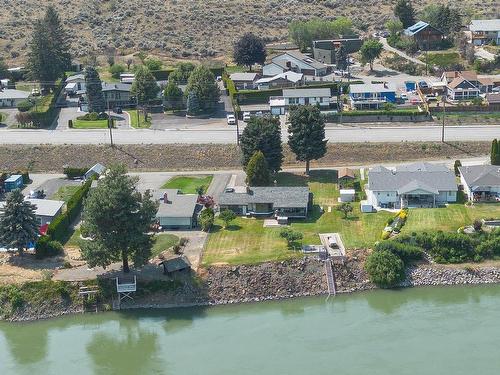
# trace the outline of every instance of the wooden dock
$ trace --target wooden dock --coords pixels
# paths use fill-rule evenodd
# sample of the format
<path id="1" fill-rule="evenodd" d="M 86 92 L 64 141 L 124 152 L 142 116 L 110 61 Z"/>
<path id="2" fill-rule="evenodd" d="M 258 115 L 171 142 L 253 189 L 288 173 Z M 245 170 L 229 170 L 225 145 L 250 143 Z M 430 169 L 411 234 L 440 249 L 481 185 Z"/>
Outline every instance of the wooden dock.
<path id="1" fill-rule="evenodd" d="M 334 295 L 335 297 L 336 293 L 336 285 L 334 272 L 332 263 L 330 259 L 327 259 L 324 263 L 325 273 L 327 281 L 328 290 L 328 294 L 329 296 Z"/>

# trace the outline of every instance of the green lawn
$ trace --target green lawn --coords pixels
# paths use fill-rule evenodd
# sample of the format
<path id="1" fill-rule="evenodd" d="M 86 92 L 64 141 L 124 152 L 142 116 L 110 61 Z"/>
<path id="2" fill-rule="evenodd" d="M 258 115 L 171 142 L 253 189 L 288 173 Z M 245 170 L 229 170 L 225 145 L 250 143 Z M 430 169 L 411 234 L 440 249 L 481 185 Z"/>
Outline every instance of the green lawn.
<path id="1" fill-rule="evenodd" d="M 0 123 L 1 123 L 7 119 L 7 114 L 0 112 Z"/>
<path id="2" fill-rule="evenodd" d="M 214 175 L 205 175 L 203 176 L 177 176 L 172 178 L 165 183 L 161 188 L 168 189 L 177 189 L 181 190 L 185 194 L 197 194 L 196 188 L 200 186 L 204 186 L 204 193 L 206 192 L 212 181 Z"/>
<path id="3" fill-rule="evenodd" d="M 428 53 L 428 61 L 429 65 L 433 66 L 442 67 L 447 67 L 461 63 L 461 59 L 459 53 L 454 51 L 448 51 L 446 52 L 432 52 Z M 426 62 L 426 57 L 424 53 L 420 58 L 421 61 Z"/>
<path id="4" fill-rule="evenodd" d="M 67 186 L 63 186 L 54 194 L 49 198 L 55 200 L 60 200 L 66 202 L 70 199 L 73 194 L 81 187 L 77 185 L 69 185 Z"/>
<path id="5" fill-rule="evenodd" d="M 73 128 L 76 129 L 104 129 L 108 128 L 108 122 L 106 119 L 102 120 L 97 120 L 93 121 L 87 120 L 82 120 L 76 119 L 74 120 L 73 121 Z"/>
<path id="6" fill-rule="evenodd" d="M 165 234 L 160 234 L 156 236 L 155 237 L 155 241 L 152 250 L 151 258 L 157 256 L 164 251 L 167 250 L 178 243 L 180 238 L 176 236 L 171 234 L 167 234 L 163 233 Z"/>
<path id="7" fill-rule="evenodd" d="M 131 126 L 135 128 L 149 128 L 151 125 L 151 117 L 149 116 L 145 119 L 143 111 L 139 111 L 139 120 L 137 114 L 138 110 L 127 110 L 130 116 Z"/>

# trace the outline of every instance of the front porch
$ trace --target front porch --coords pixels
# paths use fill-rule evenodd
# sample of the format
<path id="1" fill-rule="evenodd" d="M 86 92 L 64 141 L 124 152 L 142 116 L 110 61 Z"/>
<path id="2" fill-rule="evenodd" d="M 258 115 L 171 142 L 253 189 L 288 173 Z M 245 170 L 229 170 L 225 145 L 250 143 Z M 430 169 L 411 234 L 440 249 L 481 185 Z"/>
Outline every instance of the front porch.
<path id="1" fill-rule="evenodd" d="M 400 208 L 432 208 L 436 207 L 436 194 L 404 194 L 400 196 Z"/>

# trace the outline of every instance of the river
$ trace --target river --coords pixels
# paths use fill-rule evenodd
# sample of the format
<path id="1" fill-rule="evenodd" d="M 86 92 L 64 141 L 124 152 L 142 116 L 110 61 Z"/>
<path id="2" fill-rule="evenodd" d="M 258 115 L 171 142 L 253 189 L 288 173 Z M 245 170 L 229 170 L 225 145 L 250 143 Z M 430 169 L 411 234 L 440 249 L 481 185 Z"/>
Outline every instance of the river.
<path id="1" fill-rule="evenodd" d="M 329 298 L 305 298 L 285 301 L 202 308 L 124 312 L 79 315 L 31 323 L 0 323 L 0 374 L 51 374 L 121 374 L 343 374 L 500 374 L 500 285 L 470 287 L 418 288 L 395 291 L 373 291 Z"/>

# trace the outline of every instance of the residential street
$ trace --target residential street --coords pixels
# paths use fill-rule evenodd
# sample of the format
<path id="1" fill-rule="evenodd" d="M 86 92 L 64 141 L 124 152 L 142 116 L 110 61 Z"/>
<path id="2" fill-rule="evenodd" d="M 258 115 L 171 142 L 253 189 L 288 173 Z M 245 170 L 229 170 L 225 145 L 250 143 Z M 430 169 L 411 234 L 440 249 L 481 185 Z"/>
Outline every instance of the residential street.
<path id="1" fill-rule="evenodd" d="M 436 125 L 424 125 L 384 126 L 370 124 L 337 126 L 326 126 L 326 137 L 332 142 L 389 142 L 412 141 L 441 141 L 441 127 L 437 122 Z M 190 128 L 186 129 L 151 130 L 147 129 L 113 129 L 113 139 L 116 144 L 164 144 L 183 143 L 200 144 L 215 143 L 231 144 L 236 142 L 236 128 L 227 126 L 207 129 Z M 105 144 L 110 142 L 108 129 L 98 130 L 30 130 L 6 129 L 0 131 L 0 144 Z M 488 141 L 500 135 L 500 125 L 460 125 L 460 126 L 446 126 L 446 141 Z M 286 140 L 286 130 L 283 130 L 283 139 Z"/>

